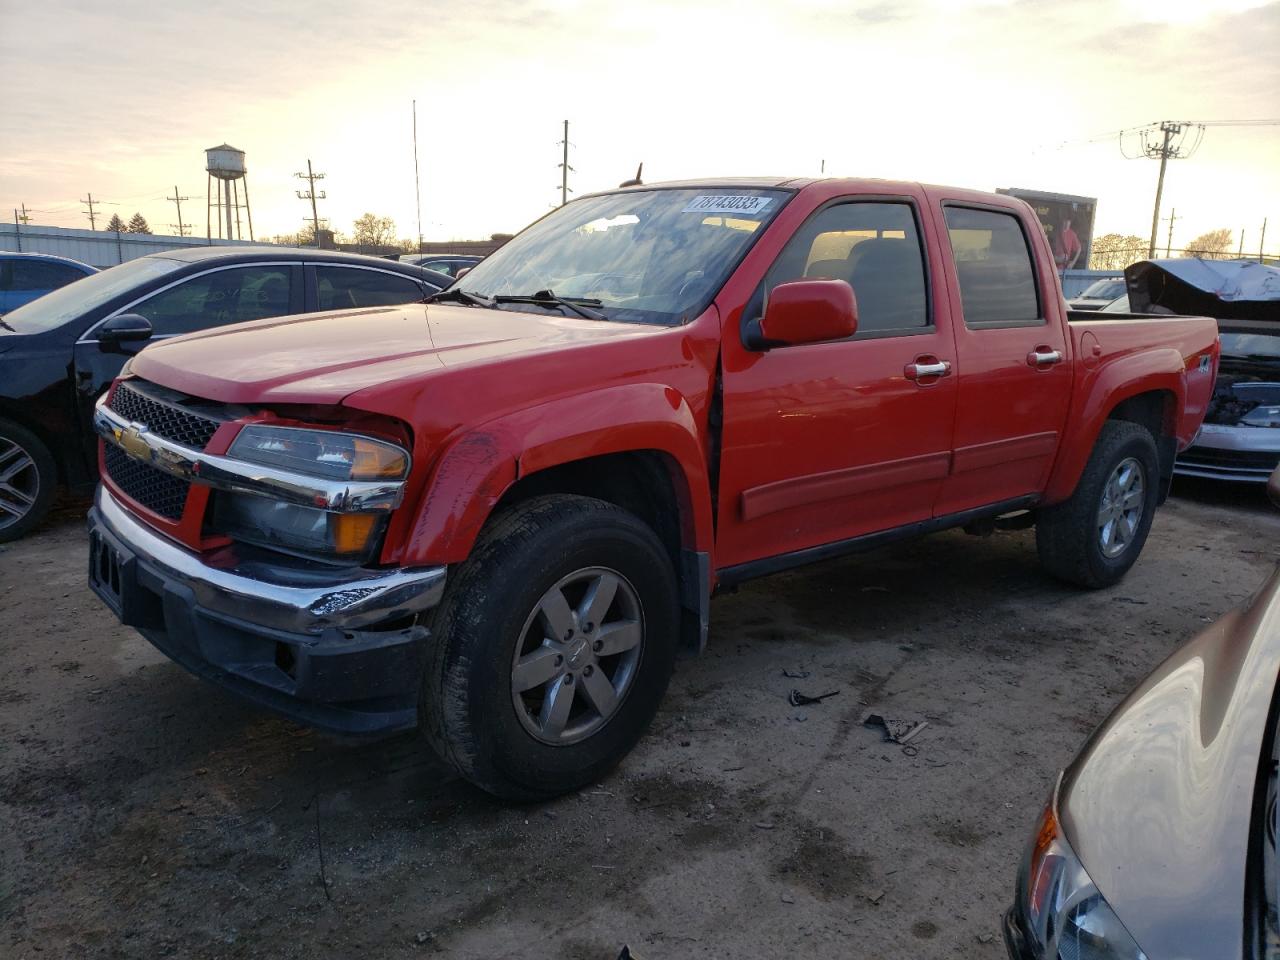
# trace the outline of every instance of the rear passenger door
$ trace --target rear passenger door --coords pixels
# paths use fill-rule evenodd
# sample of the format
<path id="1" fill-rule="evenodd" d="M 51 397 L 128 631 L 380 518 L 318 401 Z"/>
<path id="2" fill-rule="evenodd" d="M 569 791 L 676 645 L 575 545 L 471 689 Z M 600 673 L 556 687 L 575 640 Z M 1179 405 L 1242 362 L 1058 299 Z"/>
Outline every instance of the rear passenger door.
<path id="1" fill-rule="evenodd" d="M 318 264 L 307 266 L 312 279 L 314 302 L 308 305 L 308 310 L 334 310 L 398 305 L 422 301 L 428 291 L 420 282 L 402 274 L 373 268 Z"/>
<path id="2" fill-rule="evenodd" d="M 854 289 L 859 315 L 857 335 L 845 340 L 754 351 L 745 347 L 737 330 L 724 332 L 723 415 L 716 563 L 722 568 L 762 561 L 760 572 L 811 556 L 779 557 L 928 519 L 949 466 L 957 380 L 945 303 L 938 303 L 943 282 L 927 268 L 938 259 L 937 237 L 925 230 L 922 193 L 899 197 L 848 197 L 824 206 L 799 227 L 778 256 L 743 318 L 748 322 L 767 308 L 767 295 L 776 284 L 811 276 L 846 280 Z"/>
<path id="3" fill-rule="evenodd" d="M 935 513 L 944 515 L 1040 493 L 1056 454 L 1070 399 L 1071 373 L 1064 328 L 1051 304 L 1060 295 L 1051 269 L 1036 261 L 1026 221 L 1010 208 L 949 201 L 934 191 L 932 210 L 949 242 L 950 256 L 945 257 L 960 377 L 951 475 L 945 480 Z"/>

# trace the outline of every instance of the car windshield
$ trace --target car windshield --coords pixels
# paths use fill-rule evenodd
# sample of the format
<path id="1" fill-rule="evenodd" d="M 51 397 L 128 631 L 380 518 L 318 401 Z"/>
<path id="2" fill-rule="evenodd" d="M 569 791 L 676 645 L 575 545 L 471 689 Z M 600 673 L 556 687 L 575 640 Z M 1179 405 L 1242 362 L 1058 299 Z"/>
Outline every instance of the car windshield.
<path id="1" fill-rule="evenodd" d="M 1123 294 L 1101 308 L 1101 312 L 1107 312 L 1126 313 L 1130 312 L 1130 306 L 1127 294 Z"/>
<path id="2" fill-rule="evenodd" d="M 1265 360 L 1280 360 L 1280 335 L 1254 334 L 1222 332 L 1219 337 L 1222 356 Z"/>
<path id="3" fill-rule="evenodd" d="M 18 332 L 31 333 L 43 332 L 60 326 L 148 281 L 176 271 L 184 266 L 182 262 L 163 258 L 143 257 L 91 275 L 46 294 L 4 315 L 5 322 Z"/>
<path id="4" fill-rule="evenodd" d="M 1081 298 L 1111 300 L 1125 293 L 1125 281 L 1121 279 L 1102 279 L 1092 284 L 1081 294 Z"/>
<path id="5" fill-rule="evenodd" d="M 548 291 L 560 298 L 586 302 L 607 320 L 672 325 L 688 320 L 707 305 L 755 239 L 791 195 L 787 190 L 720 188 L 634 190 L 574 200 L 531 226 L 469 271 L 455 287 L 486 297 L 528 297 Z M 534 304 L 522 304 L 508 309 L 530 309 Z"/>

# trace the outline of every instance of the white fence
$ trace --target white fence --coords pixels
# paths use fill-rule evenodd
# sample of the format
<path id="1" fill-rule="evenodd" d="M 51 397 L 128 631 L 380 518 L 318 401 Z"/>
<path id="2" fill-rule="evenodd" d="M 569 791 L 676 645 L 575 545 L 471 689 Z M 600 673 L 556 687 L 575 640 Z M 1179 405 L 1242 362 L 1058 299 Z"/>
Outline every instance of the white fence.
<path id="1" fill-rule="evenodd" d="M 112 266 L 149 254 L 172 249 L 205 246 L 211 244 L 206 238 L 123 233 L 113 231 L 76 229 L 47 226 L 0 223 L 0 251 L 37 252 L 67 257 L 101 268 Z M 212 245 L 248 246 L 257 244 L 247 241 L 213 239 Z"/>

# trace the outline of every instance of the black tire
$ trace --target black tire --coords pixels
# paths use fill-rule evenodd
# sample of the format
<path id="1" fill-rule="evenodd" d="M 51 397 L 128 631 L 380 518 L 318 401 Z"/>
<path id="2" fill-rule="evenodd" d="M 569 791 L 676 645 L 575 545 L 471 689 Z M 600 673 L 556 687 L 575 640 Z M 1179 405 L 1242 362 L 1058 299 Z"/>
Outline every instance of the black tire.
<path id="1" fill-rule="evenodd" d="M 29 430 L 11 421 L 0 418 L 0 544 L 21 538 L 44 519 L 53 504 L 57 485 L 57 474 L 54 459 L 45 444 Z M 27 467 L 17 468 L 19 458 L 27 463 Z M 12 477 L 7 475 L 16 468 L 20 471 Z M 15 510 L 25 510 L 19 517 L 15 515 Z"/>
<path id="2" fill-rule="evenodd" d="M 678 646 L 679 600 L 671 559 L 652 530 L 631 513 L 599 500 L 555 494 L 531 499 L 496 517 L 481 534 L 468 560 L 452 571 L 441 606 L 434 613 L 420 697 L 421 727 L 431 746 L 467 780 L 506 801 L 534 801 L 576 790 L 599 779 L 630 751 L 648 727 L 666 691 Z M 542 600 L 564 579 L 584 570 L 606 570 L 622 576 L 630 601 L 638 600 L 641 639 L 628 668 L 630 679 L 610 716 L 594 710 L 599 728 L 579 741 L 566 744 L 543 742 L 527 727 L 537 719 L 520 719 L 512 679 L 518 643 L 525 652 L 529 642 L 548 644 L 525 626 L 531 622 L 545 634 L 543 621 L 534 620 Z M 587 682 L 579 673 L 577 689 L 568 691 L 571 704 L 584 715 L 594 709 L 582 688 Z M 591 623 L 580 624 L 573 613 L 583 637 L 592 630 Z"/>
<path id="3" fill-rule="evenodd" d="M 1138 559 L 1150 529 L 1159 494 L 1160 474 L 1156 443 L 1150 432 L 1141 425 L 1126 421 L 1111 420 L 1105 423 L 1074 493 L 1068 501 L 1038 511 L 1036 530 L 1038 554 L 1043 567 L 1055 577 L 1085 588 L 1102 588 L 1118 582 Z M 1140 465 L 1143 475 L 1142 513 L 1134 528 L 1132 536 L 1115 556 L 1104 554 L 1099 520 L 1106 485 L 1118 467 L 1128 460 L 1134 460 Z"/>

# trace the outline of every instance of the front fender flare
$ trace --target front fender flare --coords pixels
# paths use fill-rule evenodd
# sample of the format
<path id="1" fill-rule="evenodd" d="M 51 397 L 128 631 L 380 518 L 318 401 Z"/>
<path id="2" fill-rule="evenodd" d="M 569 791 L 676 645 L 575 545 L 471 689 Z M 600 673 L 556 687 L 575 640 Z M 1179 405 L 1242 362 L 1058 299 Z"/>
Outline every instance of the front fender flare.
<path id="1" fill-rule="evenodd" d="M 654 451 L 664 454 L 673 470 L 672 481 L 679 501 L 682 531 L 687 549 L 711 551 L 712 515 L 708 470 L 699 425 L 686 399 L 671 386 L 639 382 L 557 399 L 474 426 L 452 439 L 434 467 L 409 538 L 404 564 L 453 563 L 465 560 L 487 518 L 509 488 L 521 478 L 558 465 L 612 453 Z"/>

